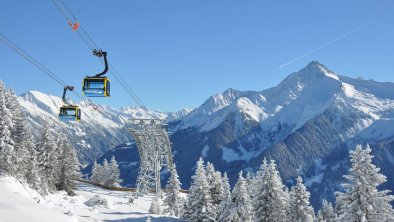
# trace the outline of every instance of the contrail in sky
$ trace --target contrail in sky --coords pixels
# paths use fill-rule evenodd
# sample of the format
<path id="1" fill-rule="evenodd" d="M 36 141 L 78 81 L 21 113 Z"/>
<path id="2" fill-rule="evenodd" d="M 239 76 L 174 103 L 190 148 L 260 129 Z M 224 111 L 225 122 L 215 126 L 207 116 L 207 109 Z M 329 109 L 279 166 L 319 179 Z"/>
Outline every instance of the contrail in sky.
<path id="1" fill-rule="evenodd" d="M 279 66 L 279 70 L 280 69 L 301 59 L 323 48 L 345 37 L 360 29 L 364 26 L 376 21 L 376 19 L 373 19 L 369 21 L 362 25 L 352 29 L 340 35 L 329 41 L 324 43 L 317 47 L 297 57 L 290 61 Z"/>

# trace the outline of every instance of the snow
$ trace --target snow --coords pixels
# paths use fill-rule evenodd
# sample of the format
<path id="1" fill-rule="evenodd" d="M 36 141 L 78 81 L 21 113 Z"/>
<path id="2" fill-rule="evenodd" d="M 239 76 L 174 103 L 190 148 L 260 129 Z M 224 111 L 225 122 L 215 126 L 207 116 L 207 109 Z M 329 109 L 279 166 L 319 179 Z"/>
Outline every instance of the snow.
<path id="1" fill-rule="evenodd" d="M 326 71 L 325 69 L 324 73 L 325 75 L 336 80 L 339 80 L 339 77 L 333 73 L 329 71 Z"/>
<path id="2" fill-rule="evenodd" d="M 391 111 L 386 114 L 381 116 L 381 117 L 366 128 L 360 132 L 359 137 L 366 139 L 372 139 L 376 140 L 388 138 L 394 136 L 393 128 L 394 124 L 394 111 Z"/>
<path id="3" fill-rule="evenodd" d="M 35 191 L 24 185 L 12 177 L 5 177 L 1 176 L 0 179 L 0 216 L 1 214 L 0 222 L 15 222 L 19 221 L 40 222 L 51 222 L 55 221 L 60 222 L 75 221 L 77 220 L 73 220 L 64 214 L 63 210 L 50 206 L 50 204 L 45 204 L 46 200 L 43 200 L 41 196 Z"/>
<path id="4" fill-rule="evenodd" d="M 259 107 L 253 103 L 247 98 L 246 97 L 242 97 L 237 100 L 237 106 L 239 110 L 245 114 L 250 117 L 254 120 L 258 122 L 261 120 L 266 119 L 268 116 L 268 114 L 264 113 L 264 111 Z"/>
<path id="5" fill-rule="evenodd" d="M 324 172 L 323 172 L 319 174 L 310 178 L 305 178 L 305 186 L 309 187 L 313 185 L 313 183 L 319 183 L 319 185 L 322 181 L 324 174 Z"/>
<path id="6" fill-rule="evenodd" d="M 355 89 L 354 86 L 351 85 L 346 83 L 342 83 L 342 87 L 344 91 L 346 96 L 351 97 L 353 97 L 355 93 Z"/>
<path id="7" fill-rule="evenodd" d="M 171 222 L 172 221 L 181 221 L 174 217 L 162 215 L 152 215 L 147 212 L 153 197 L 152 195 L 141 197 L 134 199 L 133 203 L 128 203 L 133 196 L 131 192 L 115 191 L 109 191 L 90 185 L 78 183 L 78 189 L 75 196 L 69 196 L 64 192 L 59 192 L 43 197 L 36 192 L 12 177 L 4 176 L 0 176 L 0 222 L 18 222 L 23 221 L 36 222 L 73 222 L 120 221 L 124 222 L 133 221 L 145 221 L 149 215 L 153 221 Z M 90 203 L 87 206 L 86 202 L 94 198 L 108 201 L 108 206 L 103 206 Z"/>
<path id="8" fill-rule="evenodd" d="M 207 157 L 208 152 L 209 150 L 209 146 L 207 145 L 205 145 L 201 153 L 201 157 L 203 158 Z"/>
<path id="9" fill-rule="evenodd" d="M 235 152 L 235 151 L 231 149 L 226 147 L 222 147 L 222 159 L 227 162 L 231 162 L 234 161 L 239 160 L 241 159 L 239 154 Z"/>
<path id="10" fill-rule="evenodd" d="M 323 164 L 323 160 L 320 158 L 314 159 L 315 169 L 314 175 L 313 175 L 309 178 L 305 177 L 305 186 L 309 187 L 313 185 L 313 183 L 321 183 L 324 176 L 324 172 L 328 166 Z"/>
<path id="11" fill-rule="evenodd" d="M 225 147 L 222 147 L 222 159 L 227 162 L 231 162 L 239 160 L 248 161 L 250 161 L 252 157 L 256 155 L 257 153 L 253 151 L 254 152 L 248 152 L 243 146 L 238 147 L 240 153 L 235 152 L 233 149 Z"/>

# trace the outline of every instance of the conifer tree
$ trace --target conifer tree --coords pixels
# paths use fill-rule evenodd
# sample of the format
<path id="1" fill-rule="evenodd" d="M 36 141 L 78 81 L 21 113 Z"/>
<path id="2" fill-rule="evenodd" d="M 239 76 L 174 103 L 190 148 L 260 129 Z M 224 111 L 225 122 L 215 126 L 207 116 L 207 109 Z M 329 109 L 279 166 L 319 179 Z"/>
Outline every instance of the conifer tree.
<path id="1" fill-rule="evenodd" d="M 61 155 L 59 159 L 60 176 L 60 180 L 58 186 L 57 186 L 59 190 L 65 190 L 69 195 L 73 195 L 74 194 L 73 190 L 74 190 L 76 185 L 74 181 L 80 177 L 78 170 L 79 172 L 78 162 L 75 151 L 74 151 L 73 147 L 69 144 L 64 136 L 61 139 L 60 145 Z"/>
<path id="2" fill-rule="evenodd" d="M 5 90 L 3 83 L 0 80 L 0 173 L 4 173 L 14 175 L 15 172 L 14 163 L 12 162 L 13 158 L 14 146 L 14 142 L 12 138 L 12 127 L 13 129 L 12 115 L 9 109 L 6 107 Z"/>
<path id="3" fill-rule="evenodd" d="M 184 205 L 184 209 L 182 213 L 182 219 L 186 221 L 195 222 L 195 221 L 204 222 L 211 222 L 215 221 L 217 213 L 216 212 L 216 207 L 212 204 L 212 200 L 210 196 L 209 189 L 209 185 L 207 181 L 206 174 L 203 162 L 204 161 L 200 158 L 197 164 L 196 172 L 192 179 L 193 180 L 190 189 L 187 199 Z"/>
<path id="4" fill-rule="evenodd" d="M 310 198 L 310 194 L 302 182 L 302 178 L 298 176 L 296 185 L 291 188 L 288 209 L 288 217 L 289 221 L 300 222 L 313 222 L 314 220 L 314 213 L 313 209 L 310 205 L 309 198 Z"/>
<path id="5" fill-rule="evenodd" d="M 27 167 L 26 159 L 27 153 L 26 143 L 29 135 L 26 134 L 27 128 L 28 127 L 21 107 L 15 94 L 12 90 L 5 90 L 5 104 L 7 108 L 10 112 L 12 116 L 11 121 L 12 119 L 11 137 L 14 142 L 14 148 L 11 157 L 13 165 L 13 171 L 14 171 L 13 175 L 20 179 L 25 179 L 23 178 L 26 173 Z"/>
<path id="6" fill-rule="evenodd" d="M 120 173 L 118 164 L 114 156 L 112 156 L 112 157 L 109 164 L 109 181 L 110 179 L 109 185 L 112 187 L 118 187 L 121 181 L 119 178 L 120 177 Z"/>
<path id="7" fill-rule="evenodd" d="M 317 217 L 318 222 L 335 222 L 336 220 L 336 216 L 334 212 L 334 210 L 331 204 L 325 200 L 323 200 L 322 207 L 318 212 L 318 219 Z"/>
<path id="8" fill-rule="evenodd" d="M 25 168 L 24 173 L 25 173 L 23 177 L 29 185 L 31 185 L 33 189 L 37 190 L 40 193 L 42 193 L 41 186 L 42 181 L 41 183 L 39 172 L 37 157 L 37 153 L 33 137 L 30 126 L 26 125 L 25 131 L 26 130 L 24 145 L 26 149 L 26 155 L 23 159 L 22 161 Z"/>
<path id="9" fill-rule="evenodd" d="M 382 191 L 378 191 L 377 187 L 386 181 L 386 177 L 378 172 L 381 170 L 375 166 L 372 162 L 371 148 L 367 145 L 366 149 L 362 149 L 361 145 L 357 145 L 355 150 L 350 151 L 350 156 L 351 168 L 349 171 L 349 175 L 344 175 L 348 182 L 342 185 L 345 191 L 344 193 L 337 192 L 337 205 L 341 207 L 338 210 L 338 221 L 345 221 L 353 222 L 364 221 L 372 222 L 385 221 L 394 221 L 394 211 L 390 202 L 394 201 L 394 196 L 387 194 L 391 191 L 386 190 Z"/>
<path id="10" fill-rule="evenodd" d="M 105 158 L 104 160 L 101 170 L 102 168 L 102 171 L 101 176 L 102 176 L 100 184 L 107 186 L 111 186 L 110 176 L 111 172 L 111 170 L 108 162 Z"/>
<path id="11" fill-rule="evenodd" d="M 259 206 L 259 201 L 256 199 L 258 198 L 260 193 L 262 192 L 263 188 L 262 186 L 264 182 L 263 179 L 263 177 L 268 166 L 267 162 L 268 161 L 264 158 L 261 165 L 260 165 L 259 169 L 256 173 L 256 175 L 253 175 L 249 174 L 250 178 L 250 183 L 248 183 L 248 192 L 252 201 L 253 209 L 257 209 Z"/>
<path id="12" fill-rule="evenodd" d="M 30 162 L 27 164 L 26 173 L 24 177 L 25 178 L 27 183 L 34 189 L 38 191 L 40 193 L 42 193 L 41 183 L 41 178 L 38 172 L 37 161 L 37 153 L 34 146 L 29 146 L 28 149 L 28 154 L 26 157 L 26 159 Z"/>
<path id="13" fill-rule="evenodd" d="M 100 165 L 96 163 L 98 162 L 95 160 L 92 167 L 92 174 L 90 178 L 90 181 L 93 183 L 99 184 L 100 180 L 99 179 L 100 169 Z"/>
<path id="14" fill-rule="evenodd" d="M 224 200 L 225 200 L 230 197 L 231 193 L 230 192 L 230 186 L 228 177 L 226 172 L 224 172 L 222 180 L 224 195 Z"/>
<path id="15" fill-rule="evenodd" d="M 55 166 L 56 168 L 55 162 L 57 159 L 55 152 L 57 149 L 57 145 L 54 139 L 52 131 L 49 126 L 50 125 L 45 125 L 42 133 L 41 137 L 36 145 L 36 149 L 38 153 L 38 168 L 42 172 L 42 177 L 40 178 L 42 182 L 42 186 L 46 186 L 49 192 L 55 190 Z"/>
<path id="16" fill-rule="evenodd" d="M 220 172 L 216 171 L 213 165 L 213 164 L 208 162 L 207 164 L 206 171 L 207 179 L 209 186 L 209 190 L 212 201 L 213 204 L 217 206 L 225 199 L 225 193 L 223 185 L 223 179 Z"/>
<path id="17" fill-rule="evenodd" d="M 20 179 L 24 180 L 34 189 L 41 192 L 40 177 L 38 173 L 37 162 L 37 153 L 35 147 L 34 140 L 31 131 L 31 129 L 26 120 L 26 117 L 18 100 L 13 90 L 5 90 L 5 95 L 4 93 L 6 107 L 10 112 L 12 116 L 11 120 L 12 122 L 11 137 L 14 142 L 14 148 L 12 153 L 11 158 L 13 165 L 13 175 Z"/>
<path id="18" fill-rule="evenodd" d="M 226 171 L 223 175 L 222 179 L 223 193 L 223 199 L 218 205 L 218 211 L 217 220 L 220 213 L 221 212 L 222 212 L 225 205 L 226 200 L 230 198 L 231 194 L 229 180 L 227 176 L 227 175 Z"/>
<path id="19" fill-rule="evenodd" d="M 261 186 L 257 187 L 260 189 L 256 192 L 255 205 L 255 221 L 264 222 L 269 222 L 274 221 L 279 222 L 287 220 L 286 216 L 286 212 L 288 196 L 285 189 L 278 171 L 276 169 L 276 164 L 272 161 L 266 168 L 261 182 Z"/>
<path id="20" fill-rule="evenodd" d="M 242 170 L 239 175 L 239 178 L 232 192 L 231 197 L 222 202 L 222 209 L 220 212 L 218 221 L 223 222 L 251 222 L 253 213 L 252 210 L 252 206 L 251 202 L 250 197 L 247 191 L 247 186 L 245 180 L 242 175 Z"/>
<path id="21" fill-rule="evenodd" d="M 171 174 L 171 175 L 167 183 L 165 191 L 166 195 L 165 199 L 164 200 L 164 209 L 163 213 L 165 213 L 179 217 L 182 209 L 183 203 L 183 199 L 180 194 L 181 184 L 179 180 L 179 177 L 176 171 L 175 165 L 174 163 L 174 168 L 170 170 Z"/>
<path id="22" fill-rule="evenodd" d="M 262 187 L 264 182 L 263 179 L 264 176 L 268 166 L 267 162 L 268 161 L 264 158 L 261 165 L 260 165 L 259 169 L 254 177 L 252 175 L 251 178 L 251 182 L 248 186 L 248 190 L 251 197 L 252 202 L 255 209 L 257 209 L 258 206 L 256 205 L 260 202 L 256 199 L 258 196 L 259 195 L 254 195 L 259 193 L 262 191 L 263 187 Z"/>
<path id="23" fill-rule="evenodd" d="M 248 193 L 251 195 L 253 195 L 252 189 L 253 191 L 254 189 L 255 178 L 253 174 L 249 172 L 247 172 L 245 179 L 246 184 Z"/>
<path id="24" fill-rule="evenodd" d="M 149 209 L 149 213 L 152 214 L 161 214 L 161 206 L 159 198 L 156 197 L 152 200 L 151 205 Z"/>

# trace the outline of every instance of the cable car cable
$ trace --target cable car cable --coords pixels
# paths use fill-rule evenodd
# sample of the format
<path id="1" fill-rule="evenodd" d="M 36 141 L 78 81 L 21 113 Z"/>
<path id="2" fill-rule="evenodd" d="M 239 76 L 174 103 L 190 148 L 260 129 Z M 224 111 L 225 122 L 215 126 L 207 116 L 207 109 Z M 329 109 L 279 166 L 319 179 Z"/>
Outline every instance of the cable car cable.
<path id="1" fill-rule="evenodd" d="M 131 89 L 126 82 L 115 69 L 111 64 L 109 64 L 111 68 L 110 73 L 114 75 L 114 76 L 120 84 L 125 90 L 128 95 L 140 106 L 146 109 L 145 105 L 142 102 Z M 93 50 L 92 45 L 96 48 L 98 48 L 94 41 L 92 39 L 88 34 L 82 25 L 80 28 L 81 29 L 83 33 L 81 34 L 78 30 L 77 32 L 78 34 L 86 45 L 87 45 L 89 49 Z M 70 21 L 71 19 L 67 16 L 65 11 L 63 11 L 61 7 L 58 3 L 59 1 L 63 7 L 68 12 L 66 13 L 70 14 L 74 21 L 75 22 L 77 21 L 76 17 L 73 14 L 70 9 L 66 6 L 62 0 L 56 1 L 57 0 L 52 0 L 52 1 L 60 12 L 64 16 L 66 20 Z M 104 62 L 98 58 L 98 60 L 102 63 Z"/>
<path id="2" fill-rule="evenodd" d="M 114 75 L 114 76 L 130 97 L 141 107 L 146 110 L 147 109 L 146 107 L 141 100 L 135 93 L 128 84 L 123 78 L 116 70 L 112 64 L 108 63 L 111 68 L 110 73 Z M 86 31 L 83 26 L 79 24 L 80 25 L 78 30 L 76 30 L 76 31 L 85 44 L 87 45 L 90 50 L 99 49 L 93 40 Z M 56 7 L 61 13 L 67 21 L 68 21 L 72 20 L 66 15 L 66 11 L 73 18 L 74 22 L 77 22 L 77 19 L 71 11 L 67 6 L 62 0 L 52 0 Z M 57 3 L 60 2 L 64 9 L 63 11 L 62 7 Z M 104 62 L 99 59 L 99 61 L 103 63 Z M 81 30 L 81 32 L 78 31 Z"/>
<path id="3" fill-rule="evenodd" d="M 141 100 L 131 88 L 119 73 L 118 73 L 113 65 L 109 63 L 110 68 L 111 66 L 110 73 L 114 75 L 114 76 L 125 90 L 128 95 L 141 107 L 145 109 L 146 109 L 146 107 Z M 90 36 L 86 31 L 83 26 L 80 26 L 80 28 L 84 34 L 87 38 L 86 38 L 77 31 L 77 32 L 81 38 L 90 49 L 92 50 L 92 44 L 93 46 L 94 44 L 95 48 L 99 48 L 97 46 Z M 65 18 L 65 19 L 69 21 L 70 19 L 66 15 L 66 14 L 56 2 L 60 2 L 68 13 L 69 13 L 74 20 L 74 21 L 78 21 L 74 15 L 64 2 L 61 0 L 55 1 L 57 0 L 52 0 L 52 1 L 56 6 L 57 8 Z M 104 62 L 99 59 L 99 61 L 103 63 Z"/>
<path id="4" fill-rule="evenodd" d="M 1 33 L 0 34 L 0 40 L 13 50 L 18 54 L 27 60 L 39 69 L 45 74 L 57 83 L 63 87 L 66 87 L 67 85 L 65 82 L 52 72 L 36 60 L 33 57 L 23 50 L 13 42 L 6 37 Z M 82 100 L 86 99 L 80 94 L 74 91 L 72 91 L 73 94 Z"/>

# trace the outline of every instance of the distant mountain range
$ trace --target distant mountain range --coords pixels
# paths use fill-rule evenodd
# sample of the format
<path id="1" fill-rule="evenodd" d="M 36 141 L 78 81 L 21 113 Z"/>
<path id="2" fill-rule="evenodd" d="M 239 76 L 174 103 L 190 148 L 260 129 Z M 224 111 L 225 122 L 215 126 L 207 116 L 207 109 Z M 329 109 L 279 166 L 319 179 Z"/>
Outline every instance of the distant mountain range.
<path id="1" fill-rule="evenodd" d="M 177 112 L 169 113 L 162 112 L 157 110 L 153 111 L 147 111 L 138 107 L 124 107 L 116 109 L 106 106 L 95 104 L 90 100 L 86 100 L 82 101 L 77 104 L 82 110 L 82 117 L 80 122 L 70 122 L 66 124 L 58 119 L 59 109 L 63 104 L 61 97 L 49 95 L 36 91 L 29 91 L 19 97 L 19 101 L 26 112 L 28 116 L 30 124 L 35 128 L 41 127 L 45 122 L 50 124 L 53 128 L 66 134 L 68 138 L 76 150 L 82 166 L 88 165 L 108 151 L 112 148 L 116 146 L 132 139 L 130 132 L 128 130 L 128 124 L 132 118 L 153 118 L 168 119 L 168 121 L 174 120 L 190 112 L 191 109 L 184 109 Z M 38 131 L 34 131 L 35 136 L 39 136 Z"/>
<path id="2" fill-rule="evenodd" d="M 394 171 L 391 170 L 394 164 L 394 83 L 382 83 L 371 80 L 355 79 L 337 75 L 319 62 L 312 62 L 298 72 L 291 74 L 277 86 L 263 91 L 242 91 L 230 89 L 209 98 L 198 108 L 171 114 L 154 111 L 145 112 L 135 108 L 126 108 L 117 110 L 101 106 L 96 112 L 87 101 L 81 103 L 84 110 L 84 120 L 77 124 L 66 125 L 56 120 L 57 110 L 61 102 L 60 98 L 52 97 L 36 92 L 30 92 L 20 98 L 23 105 L 30 113 L 32 125 L 50 117 L 58 128 L 67 132 L 83 160 L 87 163 L 101 154 L 108 151 L 101 159 L 113 156 L 120 162 L 123 185 L 134 186 L 139 164 L 138 154 L 130 135 L 124 127 L 130 116 L 149 116 L 169 118 L 168 127 L 173 148 L 174 159 L 184 188 L 189 186 L 196 162 L 200 156 L 214 164 L 216 168 L 229 174 L 230 181 L 233 185 L 240 170 L 252 172 L 256 171 L 264 158 L 276 160 L 282 177 L 287 184 L 293 184 L 295 175 L 302 175 L 308 188 L 312 194 L 312 202 L 315 207 L 319 206 L 322 198 L 334 199 L 334 191 L 338 190 L 345 174 L 349 168 L 348 151 L 358 143 L 371 145 L 375 156 L 374 160 L 390 181 L 383 186 L 394 191 Z M 90 167 L 87 167 L 83 172 L 88 174 Z M 120 144 L 114 150 L 108 148 Z"/>

